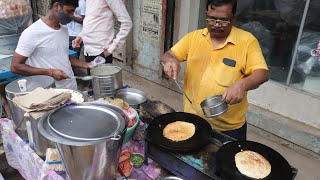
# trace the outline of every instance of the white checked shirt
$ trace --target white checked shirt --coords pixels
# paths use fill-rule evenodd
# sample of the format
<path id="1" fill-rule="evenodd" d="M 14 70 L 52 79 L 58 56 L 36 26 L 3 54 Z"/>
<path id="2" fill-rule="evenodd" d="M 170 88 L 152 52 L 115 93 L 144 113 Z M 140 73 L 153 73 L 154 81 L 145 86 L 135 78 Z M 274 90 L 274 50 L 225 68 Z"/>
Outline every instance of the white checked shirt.
<path id="1" fill-rule="evenodd" d="M 115 50 L 120 49 L 123 45 L 132 27 L 132 22 L 127 10 L 122 0 L 86 0 L 86 16 L 83 23 L 83 27 L 82 32 L 78 35 L 83 39 L 84 45 L 84 51 L 85 55 L 91 56 L 95 56 L 100 55 L 106 48 L 110 53 L 114 53 Z M 120 30 L 114 39 L 115 31 L 114 27 L 115 23 L 116 18 L 121 24 Z"/>

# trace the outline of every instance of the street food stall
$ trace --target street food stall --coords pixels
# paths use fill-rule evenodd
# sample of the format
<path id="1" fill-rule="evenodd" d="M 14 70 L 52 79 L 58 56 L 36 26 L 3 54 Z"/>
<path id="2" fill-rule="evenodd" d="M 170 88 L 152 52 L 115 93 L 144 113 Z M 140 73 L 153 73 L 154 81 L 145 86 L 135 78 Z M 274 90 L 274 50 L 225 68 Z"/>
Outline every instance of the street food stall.
<path id="1" fill-rule="evenodd" d="M 36 77 L 29 77 L 26 84 L 27 94 L 12 98 L 13 103 L 29 114 L 25 120 L 27 139 L 21 138 L 16 128 L 18 124 L 24 124 L 16 120 L 1 119 L 2 136 L 8 163 L 19 171 L 24 178 L 29 179 L 113 179 L 117 178 L 142 179 L 164 179 L 168 175 L 174 175 L 176 179 L 249 179 L 250 175 L 241 169 L 241 164 L 236 164 L 235 158 L 243 152 L 256 155 L 267 164 L 259 167 L 263 167 L 265 179 L 294 179 L 297 172 L 279 153 L 264 145 L 249 141 L 238 141 L 228 136 L 213 130 L 207 121 L 196 115 L 180 112 L 176 112 L 171 108 L 160 102 L 149 101 L 143 91 L 122 85 L 121 68 L 111 65 L 101 65 L 92 70 L 98 72 L 92 75 L 93 88 L 97 88 L 92 96 L 84 94 L 80 91 L 51 89 L 44 89 L 50 87 L 50 79 L 46 80 L 47 84 L 38 84 L 39 87 L 30 86 Z M 17 80 L 10 83 L 8 87 L 14 86 L 21 90 Z M 188 132 L 186 138 L 184 132 Z M 255 161 L 248 164 L 255 164 Z M 251 169 L 257 169 L 251 166 Z"/>

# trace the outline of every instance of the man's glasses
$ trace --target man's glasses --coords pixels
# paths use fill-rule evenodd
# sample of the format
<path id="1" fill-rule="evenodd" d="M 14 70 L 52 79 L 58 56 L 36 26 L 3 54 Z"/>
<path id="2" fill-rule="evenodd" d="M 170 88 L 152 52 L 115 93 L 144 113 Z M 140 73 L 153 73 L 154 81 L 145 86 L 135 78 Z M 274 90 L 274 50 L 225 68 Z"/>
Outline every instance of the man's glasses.
<path id="1" fill-rule="evenodd" d="M 226 20 L 222 20 L 210 18 L 208 18 L 205 20 L 209 23 L 207 24 L 214 25 L 219 24 L 221 26 L 228 26 L 231 22 Z"/>

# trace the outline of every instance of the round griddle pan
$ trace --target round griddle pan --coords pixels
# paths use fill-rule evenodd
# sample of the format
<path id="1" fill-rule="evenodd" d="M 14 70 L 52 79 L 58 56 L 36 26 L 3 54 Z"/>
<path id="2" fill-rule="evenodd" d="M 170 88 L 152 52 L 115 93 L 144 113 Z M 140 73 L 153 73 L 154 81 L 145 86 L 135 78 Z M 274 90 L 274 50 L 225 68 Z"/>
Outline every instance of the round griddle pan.
<path id="1" fill-rule="evenodd" d="M 271 173 L 263 180 L 290 180 L 294 179 L 295 175 L 297 174 L 297 170 L 291 167 L 284 157 L 277 152 L 271 148 L 259 143 L 250 141 L 233 141 L 235 142 L 230 142 L 226 144 L 219 148 L 216 159 L 217 167 L 217 171 L 224 179 L 231 180 L 245 180 L 252 179 L 240 173 L 235 164 L 235 154 L 243 150 L 250 150 L 256 152 L 260 154 L 268 160 L 271 166 Z"/>
<path id="2" fill-rule="evenodd" d="M 212 130 L 210 124 L 204 119 L 196 115 L 182 112 L 177 112 L 173 113 L 170 113 L 158 116 L 149 124 L 147 131 L 147 137 L 151 142 L 160 146 L 161 147 L 166 149 L 170 151 L 181 152 L 190 152 L 199 150 L 203 147 L 210 141 L 211 135 Z M 195 134 L 190 138 L 186 140 L 177 142 L 168 139 L 163 136 L 163 129 L 169 124 L 176 121 L 182 121 L 192 123 L 195 125 Z"/>

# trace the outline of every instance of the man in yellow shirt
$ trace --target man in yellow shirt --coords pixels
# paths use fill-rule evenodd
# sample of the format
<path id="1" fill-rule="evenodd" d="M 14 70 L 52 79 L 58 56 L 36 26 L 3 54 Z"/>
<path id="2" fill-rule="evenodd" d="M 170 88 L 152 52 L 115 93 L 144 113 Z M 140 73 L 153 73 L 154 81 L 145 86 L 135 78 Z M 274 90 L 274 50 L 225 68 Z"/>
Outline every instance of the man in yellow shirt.
<path id="1" fill-rule="evenodd" d="M 191 100 L 192 104 L 184 97 L 184 111 L 196 114 L 204 118 L 211 124 L 212 128 L 222 132 L 239 140 L 246 140 L 246 119 L 245 115 L 248 107 L 247 95 L 247 91 L 258 88 L 263 83 L 269 79 L 268 69 L 266 64 L 258 41 L 251 33 L 244 31 L 233 26 L 236 20 L 235 16 L 237 4 L 236 0 L 208 0 L 207 7 L 207 15 L 206 20 L 207 24 L 207 28 L 194 31 L 188 34 L 161 57 L 161 61 L 164 65 L 164 72 L 172 79 L 176 79 L 180 69 L 180 63 L 186 60 L 186 71 L 184 81 L 184 90 L 186 94 Z M 206 118 L 203 113 L 200 104 L 205 99 L 208 97 L 221 94 L 228 104 L 229 108 L 227 112 L 215 118 Z"/>

